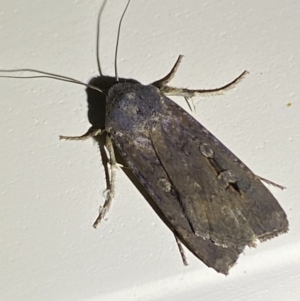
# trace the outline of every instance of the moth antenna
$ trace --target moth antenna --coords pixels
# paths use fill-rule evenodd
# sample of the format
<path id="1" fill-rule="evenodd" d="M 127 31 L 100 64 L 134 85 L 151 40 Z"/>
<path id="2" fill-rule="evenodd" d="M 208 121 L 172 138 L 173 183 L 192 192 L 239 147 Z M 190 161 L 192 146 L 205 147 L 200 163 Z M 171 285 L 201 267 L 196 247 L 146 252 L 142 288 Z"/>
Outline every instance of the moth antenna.
<path id="1" fill-rule="evenodd" d="M 104 76 L 103 75 L 100 62 L 100 49 L 99 51 L 100 45 L 100 22 L 103 11 L 107 2 L 107 0 L 104 0 L 104 1 L 99 11 L 97 21 L 96 44 L 96 56 L 98 69 L 100 76 Z"/>
<path id="2" fill-rule="evenodd" d="M 90 85 L 70 77 L 65 76 L 53 73 L 43 71 L 34 69 L 0 69 L 0 72 L 9 73 L 22 72 L 26 72 L 42 74 L 43 75 L 23 76 L 6 76 L 0 75 L 0 78 L 16 78 L 20 79 L 39 78 L 48 78 L 56 80 L 68 82 L 84 86 L 100 92 L 102 93 L 104 92 L 100 89 L 92 85 Z"/>
<path id="3" fill-rule="evenodd" d="M 0 78 L 16 78 L 21 79 L 42 78 L 48 78 L 77 84 L 82 85 L 86 87 L 100 92 L 103 93 L 103 91 L 95 86 L 91 85 L 85 83 L 70 77 L 65 76 L 34 69 L 29 69 L 25 68 L 27 69 L 0 69 L 0 72 L 8 73 L 23 72 L 28 72 L 41 74 L 43 75 L 23 76 L 6 76 L 0 75 Z M 97 27 L 96 48 L 96 53 L 98 70 L 100 75 L 102 76 L 103 74 L 101 69 L 100 60 L 99 50 L 100 34 L 100 21 L 102 13 L 106 4 L 107 0 L 104 0 L 103 4 L 102 5 L 98 14 L 97 23 Z"/>
<path id="4" fill-rule="evenodd" d="M 127 4 L 124 10 L 119 23 L 117 37 L 115 53 L 115 76 L 117 83 L 119 80 L 117 70 L 117 61 L 118 49 L 120 36 L 120 32 L 122 23 L 122 21 L 126 12 L 130 2 L 130 0 L 128 0 Z"/>

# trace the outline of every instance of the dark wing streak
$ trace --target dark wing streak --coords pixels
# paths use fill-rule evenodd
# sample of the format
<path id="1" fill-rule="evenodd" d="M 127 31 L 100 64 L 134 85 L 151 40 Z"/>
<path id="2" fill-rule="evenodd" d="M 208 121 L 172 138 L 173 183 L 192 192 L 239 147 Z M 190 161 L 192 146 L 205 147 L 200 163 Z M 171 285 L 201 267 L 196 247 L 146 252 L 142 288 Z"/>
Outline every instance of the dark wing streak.
<path id="1" fill-rule="evenodd" d="M 173 191 L 173 192 L 177 199 L 183 213 L 191 229 L 191 231 L 195 233 L 195 230 L 193 226 L 193 222 L 190 219 L 188 214 L 187 213 L 187 209 L 184 202 L 182 200 L 180 196 L 180 194 L 178 190 L 176 190 L 176 187 L 173 181 L 172 180 L 172 176 L 169 174 L 167 169 L 165 168 L 164 163 L 161 159 L 158 152 L 157 146 L 155 142 L 155 139 L 153 139 L 153 132 L 154 128 L 152 129 L 151 129 L 149 133 L 151 142 L 154 150 L 158 159 L 166 174 L 168 179 L 167 181 L 171 184 L 171 188 Z"/>

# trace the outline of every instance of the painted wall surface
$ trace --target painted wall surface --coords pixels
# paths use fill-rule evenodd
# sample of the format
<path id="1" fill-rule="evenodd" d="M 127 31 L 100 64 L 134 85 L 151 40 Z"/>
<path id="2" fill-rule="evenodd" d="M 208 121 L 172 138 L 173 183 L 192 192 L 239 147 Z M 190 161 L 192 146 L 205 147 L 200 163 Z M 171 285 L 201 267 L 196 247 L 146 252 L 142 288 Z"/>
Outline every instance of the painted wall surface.
<path id="1" fill-rule="evenodd" d="M 297 0 L 252 1 L 146 0 L 132 0 L 123 24 L 120 42 L 118 66 L 120 76 L 135 78 L 143 83 L 149 83 L 167 74 L 180 53 L 185 56 L 172 85 L 194 88 L 211 88 L 220 86 L 230 81 L 246 69 L 251 74 L 234 89 L 223 95 L 204 99 L 195 98 L 196 118 L 221 140 L 257 174 L 287 187 L 284 191 L 269 187 L 288 214 L 290 225 L 289 233 L 245 251 L 227 278 L 208 268 L 187 251 L 189 266 L 184 268 L 173 236 L 121 170 L 117 174 L 117 194 L 106 220 L 95 231 L 92 224 L 103 201 L 105 179 L 97 145 L 91 140 L 81 142 L 59 141 L 58 135 L 81 135 L 88 129 L 85 87 L 46 79 L 18 80 L 0 79 L 0 126 L 1 130 L 0 181 L 1 191 L 0 212 L 0 300 L 48 301 L 75 300 L 207 300 L 238 301 L 255 300 L 299 300 L 300 288 L 300 195 L 299 191 L 300 107 L 300 6 Z M 87 0 L 83 1 L 3 0 L 0 9 L 0 68 L 34 68 L 69 76 L 86 82 L 97 73 L 95 47 L 97 14 L 102 2 Z M 101 21 L 101 59 L 104 73 L 114 75 L 114 52 L 118 23 L 127 1 L 109 0 Z M 184 100 L 173 98 L 186 107 Z"/>

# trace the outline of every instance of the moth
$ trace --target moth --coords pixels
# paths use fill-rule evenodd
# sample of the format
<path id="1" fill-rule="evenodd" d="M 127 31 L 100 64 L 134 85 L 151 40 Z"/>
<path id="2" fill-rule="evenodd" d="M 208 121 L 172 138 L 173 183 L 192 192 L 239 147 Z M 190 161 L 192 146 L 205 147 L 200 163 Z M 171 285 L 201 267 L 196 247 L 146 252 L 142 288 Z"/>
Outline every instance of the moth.
<path id="1" fill-rule="evenodd" d="M 93 78 L 87 85 L 71 78 L 31 69 L 24 69 L 16 71 L 30 71 L 42 73 L 36 77 L 50 77 L 87 86 L 88 102 L 88 116 L 91 126 L 84 135 L 76 137 L 60 136 L 61 139 L 70 139 L 81 140 L 92 137 L 102 142 L 102 156 L 109 164 L 108 190 L 104 204 L 101 208 L 94 227 L 105 217 L 111 205 L 116 189 L 115 174 L 120 161 L 134 174 L 154 203 L 157 211 L 174 235 L 184 263 L 187 263 L 181 242 L 197 257 L 208 266 L 223 274 L 228 274 L 230 268 L 234 265 L 246 246 L 255 247 L 257 241 L 265 241 L 288 231 L 288 222 L 286 214 L 272 194 L 262 182 L 282 187 L 255 174 L 210 132 L 193 117 L 168 97 L 174 95 L 189 99 L 196 96 L 204 96 L 224 92 L 235 87 L 246 76 L 247 70 L 224 87 L 213 89 L 190 89 L 173 87 L 168 84 L 175 74 L 182 59 L 181 54 L 172 69 L 166 76 L 145 86 L 136 80 L 119 78 L 116 65 L 118 45 L 122 21 L 129 4 L 129 0 L 120 20 L 115 59 L 115 77 L 104 76 L 97 56 L 100 76 Z M 101 8 L 98 19 L 98 32 L 101 12 Z M 17 70 L 1 70 L 3 72 L 12 72 Z M 116 153 L 122 157 L 116 157 Z"/>

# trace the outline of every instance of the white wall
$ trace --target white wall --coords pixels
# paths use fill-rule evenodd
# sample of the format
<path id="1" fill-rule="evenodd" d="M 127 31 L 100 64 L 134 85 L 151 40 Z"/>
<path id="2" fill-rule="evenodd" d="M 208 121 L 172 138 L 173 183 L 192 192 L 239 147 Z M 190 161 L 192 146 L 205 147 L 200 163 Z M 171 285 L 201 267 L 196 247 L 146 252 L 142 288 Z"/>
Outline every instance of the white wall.
<path id="1" fill-rule="evenodd" d="M 253 249 L 247 249 L 227 278 L 218 274 L 188 253 L 189 267 L 183 267 L 173 236 L 122 172 L 118 171 L 117 194 L 107 220 L 96 231 L 91 226 L 103 201 L 102 192 L 105 187 L 103 170 L 96 144 L 91 140 L 83 142 L 58 141 L 59 134 L 74 135 L 84 133 L 89 126 L 86 116 L 86 95 L 83 87 L 49 80 L 14 80 L 0 79 L 1 186 L 0 217 L 1 238 L 0 300 L 11 300 L 201 300 L 297 300 L 299 294 L 300 242 L 299 200 L 300 94 L 300 17 L 300 5 L 298 0 L 246 1 L 153 0 L 149 1 L 133 0 L 124 21 L 119 52 L 119 76 L 135 78 L 146 84 L 168 73 L 179 54 L 184 54 L 185 58 L 172 84 L 179 86 L 211 88 L 226 84 L 247 68 L 251 74 L 237 87 L 225 95 L 202 100 L 196 99 L 196 117 L 258 174 L 287 187 L 286 191 L 270 188 L 289 216 L 290 232 Z M 14 68 L 29 67 L 71 76 L 84 81 L 97 74 L 95 55 L 96 16 L 102 1 L 73 1 L 3 0 L 0 9 L 0 68 Z M 101 38 L 101 59 L 106 74 L 113 75 L 113 57 L 118 22 L 126 1 L 109 0 L 102 19 Z"/>

